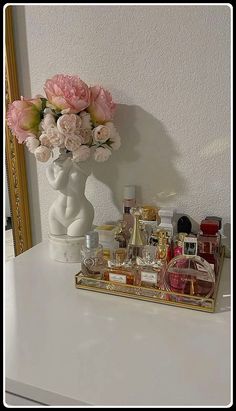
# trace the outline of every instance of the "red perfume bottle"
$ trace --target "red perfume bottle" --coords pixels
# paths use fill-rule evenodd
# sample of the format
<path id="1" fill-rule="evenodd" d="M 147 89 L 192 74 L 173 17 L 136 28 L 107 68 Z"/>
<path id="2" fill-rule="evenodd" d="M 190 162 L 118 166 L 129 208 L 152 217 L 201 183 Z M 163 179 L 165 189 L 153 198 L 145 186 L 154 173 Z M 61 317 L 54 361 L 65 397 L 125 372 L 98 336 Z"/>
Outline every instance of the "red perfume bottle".
<path id="1" fill-rule="evenodd" d="M 205 259 L 211 266 L 214 270 L 217 275 L 219 264 L 219 254 L 220 242 L 219 225 L 219 221 L 209 220 L 203 220 L 200 225 L 200 230 L 197 235 L 198 245 L 198 255 Z"/>

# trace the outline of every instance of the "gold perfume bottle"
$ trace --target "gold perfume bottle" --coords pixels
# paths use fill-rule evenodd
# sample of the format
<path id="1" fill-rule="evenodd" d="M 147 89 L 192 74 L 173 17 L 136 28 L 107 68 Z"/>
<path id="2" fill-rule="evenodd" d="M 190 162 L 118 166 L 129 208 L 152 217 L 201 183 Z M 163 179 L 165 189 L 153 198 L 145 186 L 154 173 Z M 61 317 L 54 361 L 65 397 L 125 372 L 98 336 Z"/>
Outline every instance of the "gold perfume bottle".
<path id="1" fill-rule="evenodd" d="M 132 262 L 136 262 L 136 257 L 140 256 L 141 258 L 142 254 L 142 250 L 144 245 L 145 245 L 145 241 L 143 237 L 140 229 L 140 225 L 141 209 L 138 207 L 132 207 L 130 211 L 134 218 L 134 224 L 128 246 L 128 259 L 132 261 Z"/>
<path id="2" fill-rule="evenodd" d="M 171 251 L 170 246 L 168 243 L 168 236 L 166 231 L 164 230 L 160 230 L 158 234 L 157 256 L 157 259 L 162 260 L 169 262 L 171 259 Z"/>

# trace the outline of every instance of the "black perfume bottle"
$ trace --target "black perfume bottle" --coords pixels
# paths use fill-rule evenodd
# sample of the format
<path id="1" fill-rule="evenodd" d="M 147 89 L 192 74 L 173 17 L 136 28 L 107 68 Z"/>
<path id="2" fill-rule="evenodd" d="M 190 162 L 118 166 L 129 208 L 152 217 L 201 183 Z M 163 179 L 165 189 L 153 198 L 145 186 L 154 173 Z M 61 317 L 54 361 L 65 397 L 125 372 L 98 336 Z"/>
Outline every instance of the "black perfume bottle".
<path id="1" fill-rule="evenodd" d="M 185 233 L 190 234 L 192 229 L 192 224 L 190 220 L 187 216 L 183 216 L 181 217 L 180 217 L 177 223 L 177 232 L 180 233 Z"/>

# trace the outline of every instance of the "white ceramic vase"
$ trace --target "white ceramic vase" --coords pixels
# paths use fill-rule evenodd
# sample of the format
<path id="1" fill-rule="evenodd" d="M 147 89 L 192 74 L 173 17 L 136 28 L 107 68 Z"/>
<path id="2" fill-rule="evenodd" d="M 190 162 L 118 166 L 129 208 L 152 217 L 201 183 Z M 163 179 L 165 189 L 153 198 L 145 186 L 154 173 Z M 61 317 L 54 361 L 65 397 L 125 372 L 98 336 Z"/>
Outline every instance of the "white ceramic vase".
<path id="1" fill-rule="evenodd" d="M 84 237 L 87 232 L 91 230 L 94 216 L 94 209 L 92 205 L 85 196 L 85 190 L 87 178 L 91 173 L 91 164 L 89 161 L 77 163 L 72 158 L 71 154 L 61 150 L 59 157 L 49 165 L 46 171 L 47 178 L 52 188 L 58 191 L 58 196 L 49 209 L 49 226 L 50 254 L 53 259 L 65 262 L 80 262 L 81 259 L 80 254 L 81 247 L 84 241 Z"/>

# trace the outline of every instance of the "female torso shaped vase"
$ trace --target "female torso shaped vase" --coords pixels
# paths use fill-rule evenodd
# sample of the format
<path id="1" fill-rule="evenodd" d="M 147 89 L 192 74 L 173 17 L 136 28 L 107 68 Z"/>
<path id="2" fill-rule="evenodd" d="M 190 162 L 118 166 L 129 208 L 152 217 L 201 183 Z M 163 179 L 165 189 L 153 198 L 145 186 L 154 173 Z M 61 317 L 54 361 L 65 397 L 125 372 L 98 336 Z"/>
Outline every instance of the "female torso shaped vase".
<path id="1" fill-rule="evenodd" d="M 52 188 L 58 191 L 58 197 L 51 206 L 49 211 L 50 253 L 52 258 L 60 261 L 73 262 L 81 262 L 80 250 L 83 243 L 85 234 L 91 230 L 94 216 L 94 209 L 92 205 L 85 196 L 85 187 L 88 176 L 91 174 L 92 168 L 90 161 L 79 163 L 73 161 L 71 153 L 60 150 L 60 156 L 50 164 L 46 171 L 47 178 Z"/>

